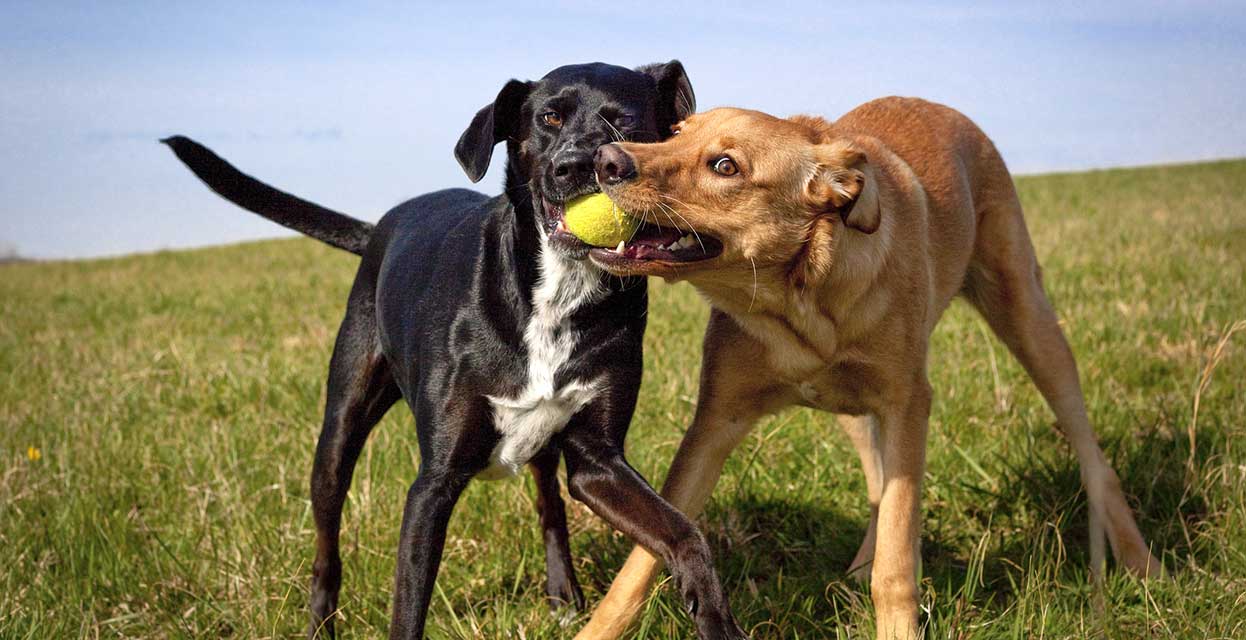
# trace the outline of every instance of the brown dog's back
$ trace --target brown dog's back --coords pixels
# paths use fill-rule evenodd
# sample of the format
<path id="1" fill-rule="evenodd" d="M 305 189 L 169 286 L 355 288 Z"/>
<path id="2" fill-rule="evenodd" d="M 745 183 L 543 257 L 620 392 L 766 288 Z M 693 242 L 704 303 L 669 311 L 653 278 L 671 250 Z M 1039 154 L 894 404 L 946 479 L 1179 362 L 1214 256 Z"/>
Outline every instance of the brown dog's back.
<path id="1" fill-rule="evenodd" d="M 1000 154 L 985 133 L 965 115 L 949 107 L 917 98 L 887 97 L 868 102 L 845 114 L 831 125 L 836 134 L 848 136 L 870 136 L 878 139 L 913 170 L 927 194 L 929 250 L 939 252 L 945 258 L 935 262 L 937 297 L 945 301 L 967 286 L 966 272 L 982 250 L 1032 253 L 1012 179 Z M 1009 218 L 989 221 L 1011 228 L 1004 236 L 1016 240 L 1004 246 L 983 247 L 974 245 L 983 235 L 977 232 L 987 216 Z M 998 245 L 1001 237 L 991 234 L 992 243 Z"/>

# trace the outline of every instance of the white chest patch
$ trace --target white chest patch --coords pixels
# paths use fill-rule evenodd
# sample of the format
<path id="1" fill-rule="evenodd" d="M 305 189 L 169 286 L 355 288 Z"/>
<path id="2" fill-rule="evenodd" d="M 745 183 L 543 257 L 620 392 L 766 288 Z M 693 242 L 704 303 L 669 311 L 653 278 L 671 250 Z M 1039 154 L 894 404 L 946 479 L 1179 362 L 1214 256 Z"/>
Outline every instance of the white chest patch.
<path id="1" fill-rule="evenodd" d="M 477 475 L 482 479 L 496 479 L 514 475 L 543 448 L 552 436 L 564 428 L 572 416 L 590 402 L 600 390 L 601 380 L 571 380 L 559 387 L 555 386 L 556 374 L 570 357 L 578 339 L 571 327 L 570 318 L 574 311 L 585 304 L 593 303 L 605 295 L 605 289 L 600 286 L 600 271 L 588 261 L 572 261 L 557 256 L 542 237 L 539 281 L 533 292 L 532 312 L 524 332 L 528 361 L 526 386 L 514 397 L 488 396 L 493 407 L 494 427 L 502 436 L 491 455 L 491 466 Z"/>

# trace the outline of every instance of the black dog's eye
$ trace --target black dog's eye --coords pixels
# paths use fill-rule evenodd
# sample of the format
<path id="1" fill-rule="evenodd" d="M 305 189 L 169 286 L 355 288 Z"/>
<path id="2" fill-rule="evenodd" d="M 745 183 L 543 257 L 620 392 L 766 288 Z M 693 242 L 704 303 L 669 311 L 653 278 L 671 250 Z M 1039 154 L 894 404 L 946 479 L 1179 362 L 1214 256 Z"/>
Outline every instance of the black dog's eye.
<path id="1" fill-rule="evenodd" d="M 556 127 L 560 127 L 563 123 L 561 115 L 555 111 L 550 111 L 540 115 L 544 123 L 550 126 Z"/>
<path id="2" fill-rule="evenodd" d="M 636 119 L 633 115 L 619 115 L 615 120 L 615 126 L 622 128 L 628 127 L 634 124 Z"/>
<path id="3" fill-rule="evenodd" d="M 677 125 L 671 125 L 670 129 L 672 136 L 679 135 L 681 132 L 681 128 Z"/>
<path id="4" fill-rule="evenodd" d="M 738 167 L 734 161 L 728 156 L 723 156 L 711 162 L 711 168 L 717 173 L 724 176 L 732 176 L 738 173 Z"/>

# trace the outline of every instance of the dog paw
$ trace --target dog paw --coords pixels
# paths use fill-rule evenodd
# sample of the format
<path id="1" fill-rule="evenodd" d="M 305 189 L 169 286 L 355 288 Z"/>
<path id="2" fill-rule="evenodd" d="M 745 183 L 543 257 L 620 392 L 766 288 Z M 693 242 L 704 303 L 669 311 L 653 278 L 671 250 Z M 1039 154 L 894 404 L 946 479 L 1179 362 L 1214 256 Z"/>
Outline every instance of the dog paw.
<path id="1" fill-rule="evenodd" d="M 860 585 L 864 586 L 870 584 L 872 563 L 866 562 L 859 564 L 855 564 L 848 569 L 847 573 L 849 577 Z"/>
<path id="2" fill-rule="evenodd" d="M 716 619 L 698 620 L 698 636 L 703 640 L 748 640 L 749 636 L 740 628 L 731 616 L 727 615 Z"/>
<path id="3" fill-rule="evenodd" d="M 574 616 L 578 612 L 584 610 L 586 605 L 586 600 L 580 587 L 575 581 L 566 581 L 556 584 L 549 584 L 546 591 L 547 601 L 552 611 L 567 614 Z"/>

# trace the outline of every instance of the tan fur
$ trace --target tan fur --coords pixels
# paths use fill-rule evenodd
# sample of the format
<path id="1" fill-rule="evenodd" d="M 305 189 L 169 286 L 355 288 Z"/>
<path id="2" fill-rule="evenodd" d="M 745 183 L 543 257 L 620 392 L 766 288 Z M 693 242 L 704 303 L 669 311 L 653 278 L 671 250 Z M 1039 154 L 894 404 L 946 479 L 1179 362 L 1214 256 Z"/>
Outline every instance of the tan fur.
<path id="1" fill-rule="evenodd" d="M 869 532 L 850 569 L 871 579 L 879 638 L 917 637 L 917 584 L 921 492 L 931 391 L 926 375 L 927 342 L 933 327 L 954 296 L 964 294 L 1026 368 L 1057 416 L 1058 425 L 1077 453 L 1091 509 L 1092 571 L 1100 572 L 1105 534 L 1118 561 L 1136 575 L 1157 575 L 1161 569 L 1141 537 L 1114 472 L 1105 462 L 1087 418 L 1075 363 L 1041 284 L 1039 270 L 1009 172 L 989 139 L 965 116 L 947 107 L 915 99 L 887 98 L 864 104 L 833 123 L 805 115 L 786 119 L 738 109 L 720 109 L 692 116 L 679 125 L 679 135 L 659 144 L 623 144 L 636 161 L 637 178 L 606 189 L 619 204 L 658 223 L 711 234 L 725 245 L 720 257 L 694 264 L 649 264 L 625 271 L 690 281 L 714 306 L 704 343 L 702 381 L 696 413 L 666 480 L 662 495 L 691 516 L 702 511 L 728 455 L 761 416 L 794 403 L 837 413 L 863 460 L 872 510 Z M 660 565 L 654 557 L 637 547 L 578 639 L 618 638 L 634 618 Z M 719 176 L 708 167 L 725 153 L 741 168 L 736 176 Z M 677 217 L 662 213 L 661 204 L 675 209 Z"/>

